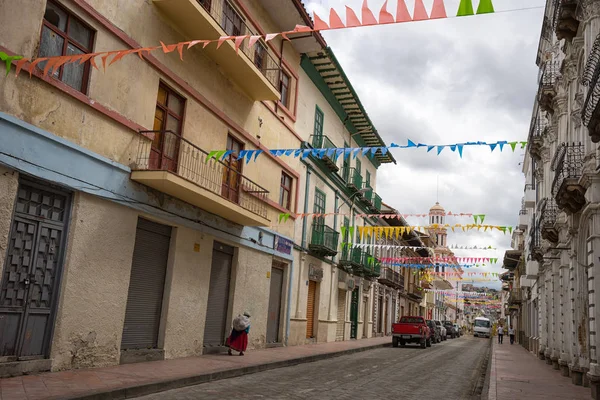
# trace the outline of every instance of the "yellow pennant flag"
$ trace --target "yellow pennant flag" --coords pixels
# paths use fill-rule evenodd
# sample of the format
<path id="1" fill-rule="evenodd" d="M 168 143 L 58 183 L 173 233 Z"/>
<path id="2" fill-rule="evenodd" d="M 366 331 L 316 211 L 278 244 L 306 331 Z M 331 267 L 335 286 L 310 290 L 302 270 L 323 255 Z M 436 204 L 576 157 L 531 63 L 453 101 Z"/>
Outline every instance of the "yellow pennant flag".
<path id="1" fill-rule="evenodd" d="M 395 235 L 396 239 L 399 239 L 400 229 L 401 229 L 400 227 L 396 227 L 395 230 Z"/>

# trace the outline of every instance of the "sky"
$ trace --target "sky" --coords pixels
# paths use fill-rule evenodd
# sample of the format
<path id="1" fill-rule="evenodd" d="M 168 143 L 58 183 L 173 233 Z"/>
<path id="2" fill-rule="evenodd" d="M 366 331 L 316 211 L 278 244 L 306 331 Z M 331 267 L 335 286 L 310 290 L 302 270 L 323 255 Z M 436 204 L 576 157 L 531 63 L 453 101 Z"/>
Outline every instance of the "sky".
<path id="1" fill-rule="evenodd" d="M 535 62 L 542 24 L 544 0 L 493 0 L 495 14 L 326 31 L 321 32 L 344 69 L 375 127 L 386 143 L 406 144 L 407 139 L 428 144 L 449 144 L 470 141 L 523 141 L 527 139 L 537 84 L 538 69 Z M 519 145 L 513 154 L 507 145 L 502 152 L 491 152 L 489 147 L 465 147 L 462 157 L 446 148 L 438 157 L 436 150 L 427 153 L 426 148 L 393 151 L 397 164 L 387 164 L 378 169 L 376 190 L 387 204 L 403 213 L 426 213 L 439 197 L 439 202 L 447 212 L 485 214 L 485 224 L 516 226 L 524 187 L 522 164 L 524 152 Z M 448 233 L 448 244 L 497 247 L 495 251 L 455 250 L 457 257 L 492 257 L 500 259 L 497 265 L 477 268 L 481 272 L 500 272 L 505 250 L 511 247 L 511 235 L 497 231 L 489 232 Z M 359 16 L 363 0 L 303 0 L 311 16 L 314 11 L 327 22 L 330 8 L 335 8 L 344 21 L 346 5 L 352 7 Z M 460 0 L 444 0 L 448 16 L 455 16 Z M 370 0 L 368 4 L 376 17 L 384 0 Z M 448 217 L 446 223 L 473 223 L 473 219 Z M 425 218 L 407 218 L 411 225 L 427 225 Z M 395 16 L 396 0 L 388 0 L 388 10 Z M 405 0 L 412 15 L 415 0 Z M 427 11 L 431 10 L 433 0 L 424 0 Z M 499 283 L 485 286 L 500 288 Z M 475 10 L 479 0 L 472 0 Z"/>

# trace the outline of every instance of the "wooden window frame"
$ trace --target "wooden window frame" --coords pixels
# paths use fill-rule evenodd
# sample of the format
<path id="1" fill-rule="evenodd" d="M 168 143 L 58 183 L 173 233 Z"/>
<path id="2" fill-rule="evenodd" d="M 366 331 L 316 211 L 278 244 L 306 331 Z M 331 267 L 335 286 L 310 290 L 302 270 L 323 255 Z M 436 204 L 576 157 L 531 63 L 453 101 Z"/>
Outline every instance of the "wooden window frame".
<path id="1" fill-rule="evenodd" d="M 156 147 L 153 139 L 151 146 L 151 151 L 155 151 L 160 156 L 159 169 L 163 169 L 163 164 L 166 158 L 175 164 L 166 169 L 173 172 L 178 172 L 179 162 L 179 149 L 182 137 L 183 125 L 185 117 L 186 99 L 170 87 L 161 81 L 160 81 L 158 86 L 157 97 L 155 104 L 155 119 L 156 117 L 156 110 L 159 109 L 163 112 L 164 117 L 160 129 L 160 146 Z M 171 132 L 175 135 L 177 142 L 173 159 L 171 159 L 165 156 L 165 137 L 167 131 Z M 181 103 L 181 115 L 177 114 L 171 109 L 169 107 L 169 100 L 172 96 L 176 97 Z M 178 121 L 178 128 L 176 132 L 171 131 L 167 129 L 167 124 L 169 115 Z M 166 92 L 165 104 L 164 105 L 159 102 L 158 96 L 161 89 Z"/>
<path id="2" fill-rule="evenodd" d="M 291 208 L 291 204 L 293 188 L 293 177 L 292 177 L 288 174 L 282 171 L 282 175 L 280 185 L 280 195 L 279 204 L 280 206 L 286 208 L 284 209 L 290 210 Z M 283 192 L 287 192 L 288 194 L 287 200 L 287 204 L 281 204 L 282 200 L 281 193 Z M 289 179 L 290 184 L 289 187 L 284 186 L 284 181 L 286 178 Z"/>
<path id="3" fill-rule="evenodd" d="M 241 179 L 243 175 L 243 167 L 244 165 L 243 160 L 237 160 L 239 153 L 232 153 L 228 157 L 223 160 L 223 162 L 226 166 L 226 179 L 223 179 L 223 182 L 221 186 L 221 197 L 236 204 L 239 204 L 241 199 L 241 194 L 243 190 Z M 235 172 L 238 178 L 236 196 L 237 194 L 237 199 L 233 199 L 230 197 L 232 190 L 229 184 L 231 178 L 232 170 L 231 163 L 234 161 L 238 161 L 238 168 Z M 240 152 L 245 149 L 245 143 L 230 133 L 228 133 L 226 141 L 226 150 L 231 150 L 229 144 L 230 138 L 232 143 L 236 143 L 239 144 Z M 227 191 L 227 195 L 223 194 L 226 189 Z"/>
<path id="4" fill-rule="evenodd" d="M 279 91 L 281 95 L 283 92 L 283 87 L 285 87 L 286 91 L 286 97 L 284 100 L 282 95 L 279 101 L 285 108 L 289 110 L 290 106 L 290 95 L 292 78 L 291 75 L 286 72 L 282 66 L 279 82 Z M 284 81 L 283 79 L 284 75 L 287 79 L 287 85 L 284 85 Z"/>
<path id="5" fill-rule="evenodd" d="M 97 32 L 94 28 L 56 0 L 47 0 L 47 4 L 50 3 L 64 12 L 67 16 L 65 32 L 62 31 L 58 28 L 42 17 L 42 25 L 39 36 L 38 57 L 41 50 L 41 43 L 44 27 L 48 28 L 63 39 L 63 47 L 61 52 L 61 56 L 66 56 L 67 54 L 68 45 L 70 44 L 86 54 L 92 53 Z M 82 25 L 90 30 L 90 38 L 89 47 L 86 47 L 69 36 L 69 27 L 71 19 L 75 19 Z M 88 93 L 91 65 L 90 61 L 84 62 L 84 69 L 81 87 L 81 91 L 72 87 L 62 80 L 64 65 L 60 66 L 59 70 L 59 74 L 57 78 L 50 74 L 49 76 L 56 79 L 75 90 L 84 94 Z"/>

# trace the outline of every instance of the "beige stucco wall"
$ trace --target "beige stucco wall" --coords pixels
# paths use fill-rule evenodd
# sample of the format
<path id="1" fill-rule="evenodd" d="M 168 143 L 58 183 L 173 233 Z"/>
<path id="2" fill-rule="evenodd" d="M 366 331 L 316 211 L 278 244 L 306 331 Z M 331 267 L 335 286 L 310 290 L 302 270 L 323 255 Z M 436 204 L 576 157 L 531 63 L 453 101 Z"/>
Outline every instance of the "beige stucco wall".
<path id="1" fill-rule="evenodd" d="M 123 327 L 136 231 L 137 213 L 132 209 L 82 193 L 78 193 L 74 196 L 60 300 L 51 352 L 53 363 L 53 370 L 94 367 L 118 364 L 120 343 Z"/>
<path id="2" fill-rule="evenodd" d="M 120 163 L 131 165 L 137 158 L 140 140 L 138 134 L 36 78 L 24 73 L 17 78 L 13 76 L 3 80 L 0 86 L 0 110 L 8 113 Z M 88 96 L 95 102 L 120 113 L 130 120 L 148 129 L 152 129 L 156 97 L 159 83 L 162 79 L 187 99 L 183 129 L 183 136 L 206 151 L 224 149 L 229 128 L 222 120 L 185 93 L 182 88 L 135 55 L 130 55 L 103 71 L 91 70 Z M 261 143 L 270 148 L 298 148 L 299 142 L 267 108 L 263 103 L 252 101 L 224 75 L 198 45 L 184 54 L 184 62 L 180 61 L 177 52 L 169 54 L 154 51 L 153 56 L 200 93 L 253 136 L 261 135 Z M 121 2 L 117 8 L 113 1 L 89 0 L 90 5 L 143 46 L 154 45 L 160 41 L 171 43 L 187 40 L 161 17 L 152 2 L 140 0 Z M 24 0 L 19 2 L 3 1 L 0 16 L 0 45 L 29 58 L 37 56 L 44 3 L 37 0 Z M 259 159 L 244 166 L 244 175 L 270 191 L 269 199 L 277 203 L 279 198 L 279 185 L 282 167 L 263 154 Z M 71 1 L 65 0 L 63 4 L 96 30 L 94 52 L 128 48 L 125 44 L 97 23 Z M 277 217 L 280 211 L 270 207 L 268 218 L 272 221 L 271 228 L 287 236 L 293 235 L 293 222 L 278 224 Z M 294 68 L 298 68 L 299 57 L 287 44 L 285 53 Z M 263 119 L 263 127 L 259 128 L 258 117 Z M 285 156 L 284 161 L 299 162 Z M 246 149 L 253 149 L 253 145 L 247 145 Z"/>
<path id="3" fill-rule="evenodd" d="M 10 232 L 11 220 L 18 187 L 18 174 L 16 171 L 0 166 L 0 278 L 3 269 Z"/>

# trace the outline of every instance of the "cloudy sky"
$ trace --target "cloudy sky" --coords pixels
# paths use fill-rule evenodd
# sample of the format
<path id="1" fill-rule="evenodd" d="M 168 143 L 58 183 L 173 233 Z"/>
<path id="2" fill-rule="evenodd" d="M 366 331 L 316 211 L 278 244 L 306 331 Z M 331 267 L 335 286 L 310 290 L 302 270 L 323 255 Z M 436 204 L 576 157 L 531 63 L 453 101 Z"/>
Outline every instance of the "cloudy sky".
<path id="1" fill-rule="evenodd" d="M 536 91 L 537 67 L 535 63 L 545 0 L 494 0 L 495 14 L 322 32 L 352 83 L 376 128 L 387 143 L 405 144 L 407 139 L 428 144 L 442 144 L 471 141 L 526 140 Z M 462 159 L 447 148 L 438 157 L 435 150 L 427 153 L 425 148 L 393 151 L 398 164 L 380 167 L 377 179 L 377 191 L 387 203 L 404 213 L 425 213 L 435 203 L 439 178 L 439 202 L 448 212 L 486 214 L 485 224 L 516 225 L 523 191 L 524 179 L 520 165 L 524 152 L 519 145 L 514 153 L 507 145 L 502 153 L 485 148 L 465 147 Z M 485 257 L 498 257 L 499 265 L 478 269 L 500 273 L 504 250 L 510 247 L 510 234 L 488 233 L 449 233 L 448 242 L 463 245 L 492 245 L 499 250 L 478 252 L 457 250 L 456 256 Z M 360 15 L 362 0 L 303 0 L 310 13 L 315 12 L 326 21 L 332 6 L 344 20 L 346 4 L 350 6 Z M 459 0 L 445 0 L 448 16 L 456 15 Z M 376 16 L 384 0 L 369 0 L 369 5 Z M 395 15 L 396 0 L 388 1 L 388 11 Z M 469 219 L 447 218 L 448 223 L 468 223 Z M 408 221 L 415 225 L 425 225 L 424 218 L 413 218 Z M 414 0 L 405 0 L 412 15 Z M 424 0 L 426 8 L 430 11 L 433 0 Z M 472 0 L 476 9 L 479 0 Z"/>

